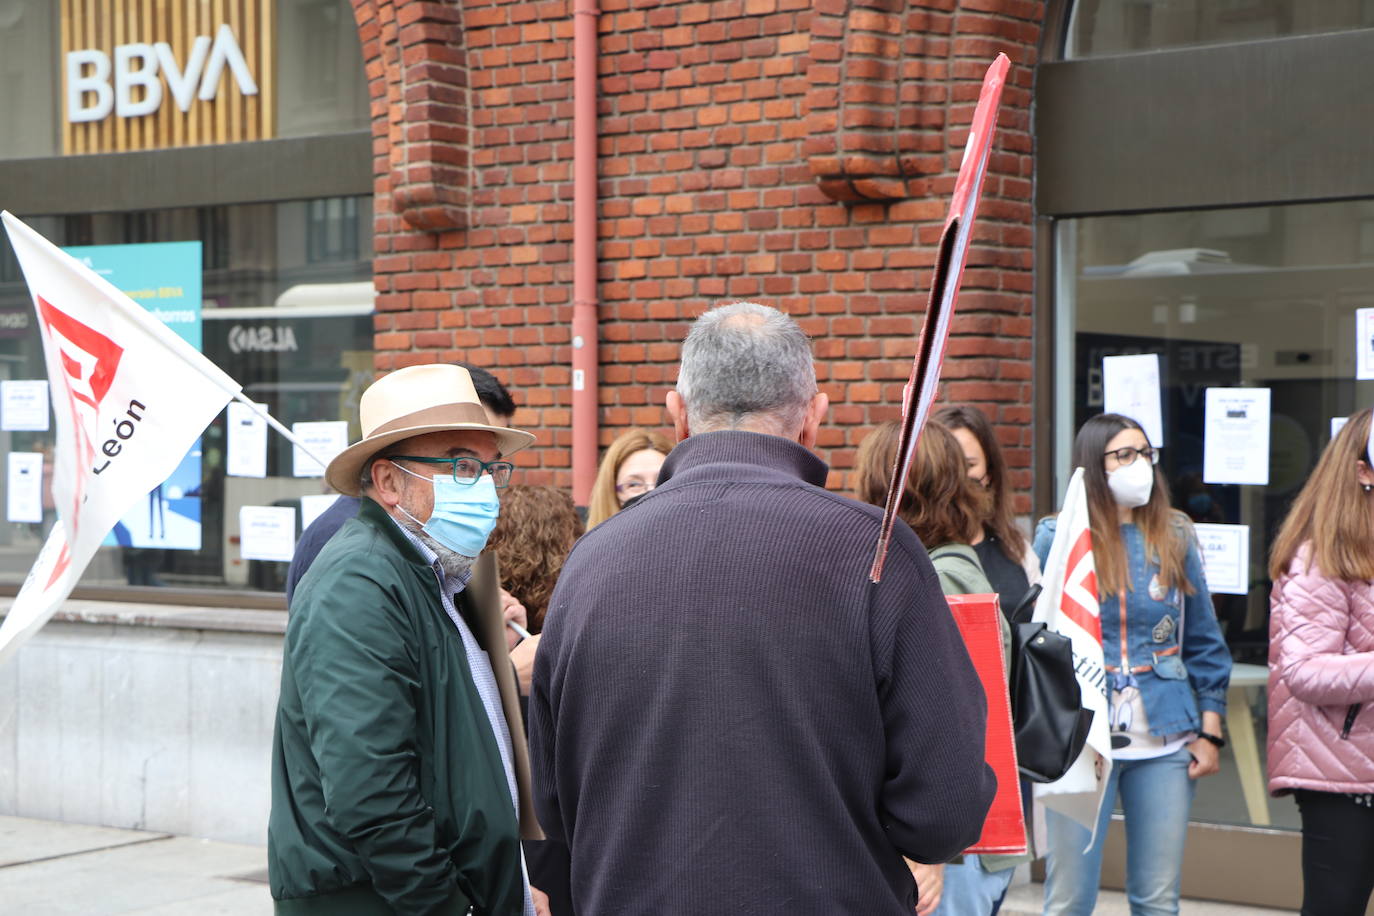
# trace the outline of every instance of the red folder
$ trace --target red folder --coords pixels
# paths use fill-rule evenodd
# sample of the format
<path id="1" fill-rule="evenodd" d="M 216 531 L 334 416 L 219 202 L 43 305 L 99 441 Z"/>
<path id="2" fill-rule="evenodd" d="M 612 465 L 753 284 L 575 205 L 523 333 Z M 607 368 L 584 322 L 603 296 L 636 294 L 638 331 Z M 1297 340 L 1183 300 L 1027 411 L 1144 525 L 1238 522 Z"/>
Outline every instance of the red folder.
<path id="1" fill-rule="evenodd" d="M 998 788 L 978 841 L 965 852 L 978 854 L 1021 854 L 1027 851 L 1026 835 L 1001 633 L 1001 615 L 997 594 L 976 594 L 946 596 L 970 657 L 982 683 L 988 706 L 985 759 L 995 772 Z"/>

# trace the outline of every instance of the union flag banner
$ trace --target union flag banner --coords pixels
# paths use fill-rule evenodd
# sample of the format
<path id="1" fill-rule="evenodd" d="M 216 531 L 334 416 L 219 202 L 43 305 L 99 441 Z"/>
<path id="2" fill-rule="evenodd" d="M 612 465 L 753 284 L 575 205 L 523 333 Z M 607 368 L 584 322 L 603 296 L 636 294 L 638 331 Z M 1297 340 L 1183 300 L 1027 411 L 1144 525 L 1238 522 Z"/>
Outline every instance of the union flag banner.
<path id="1" fill-rule="evenodd" d="M 1094 833 L 1112 765 L 1108 710 L 1107 681 L 1102 644 L 1099 601 L 1083 469 L 1078 467 L 1071 477 L 1057 522 L 1054 539 L 1045 564 L 1041 590 L 1032 620 L 1045 622 L 1048 628 L 1070 639 L 1084 708 L 1094 713 L 1086 744 L 1076 761 L 1059 781 L 1034 786 L 1035 801 L 1073 819 Z"/>
<path id="2" fill-rule="evenodd" d="M 872 582 L 879 582 L 900 500 L 911 465 L 914 451 L 936 395 L 950 325 L 958 295 L 996 127 L 997 112 L 1010 65 L 1009 57 L 999 53 L 986 72 L 939 244 L 927 307 L 910 375 L 904 390 L 901 432 L 878 542 L 869 575 Z"/>
<path id="3" fill-rule="evenodd" d="M 240 385 L 99 275 L 56 247 L 6 211 L 1 216 L 26 279 L 36 311 L 50 386 L 57 433 L 52 488 L 58 519 L 0 629 L 0 664 L 6 660 L 51 617 L 69 594 L 106 535 L 123 515 L 169 476 L 204 429 L 239 391 Z"/>

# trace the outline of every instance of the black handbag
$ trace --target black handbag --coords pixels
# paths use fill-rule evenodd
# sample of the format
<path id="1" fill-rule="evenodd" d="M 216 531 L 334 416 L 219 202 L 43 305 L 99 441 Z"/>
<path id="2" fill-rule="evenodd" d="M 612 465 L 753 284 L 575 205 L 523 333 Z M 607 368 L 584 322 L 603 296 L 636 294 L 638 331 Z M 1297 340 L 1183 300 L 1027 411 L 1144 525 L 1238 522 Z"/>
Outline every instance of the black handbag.
<path id="1" fill-rule="evenodd" d="M 1011 664 L 1009 682 L 1016 750 L 1021 774 L 1032 782 L 1052 782 L 1062 777 L 1078 757 L 1086 742 L 1094 713 L 1082 707 L 1082 697 L 1074 666 L 1071 640 L 1049 630 L 1043 622 L 1029 622 L 1041 587 L 1035 584 L 1011 615 Z"/>

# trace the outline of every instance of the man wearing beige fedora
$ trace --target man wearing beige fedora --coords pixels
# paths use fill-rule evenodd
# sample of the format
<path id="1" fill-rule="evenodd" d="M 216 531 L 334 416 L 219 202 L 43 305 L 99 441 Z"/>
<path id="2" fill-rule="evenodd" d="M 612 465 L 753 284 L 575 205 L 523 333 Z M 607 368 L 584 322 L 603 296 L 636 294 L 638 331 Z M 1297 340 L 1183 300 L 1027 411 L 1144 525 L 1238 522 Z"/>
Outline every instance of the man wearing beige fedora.
<path id="1" fill-rule="evenodd" d="M 326 479 L 339 492 L 363 497 L 360 510 L 327 544 L 296 589 L 287 630 L 272 760 L 272 808 L 269 823 L 269 876 L 278 914 L 479 914 L 533 916 L 535 909 L 524 871 L 519 839 L 540 837 L 529 800 L 528 762 L 493 574 L 480 571 L 482 549 L 499 512 L 498 493 L 513 473 L 507 457 L 533 441 L 532 434 L 490 423 L 465 368 L 430 364 L 398 370 L 373 383 L 360 400 L 363 439 L 338 455 L 326 468 Z"/>

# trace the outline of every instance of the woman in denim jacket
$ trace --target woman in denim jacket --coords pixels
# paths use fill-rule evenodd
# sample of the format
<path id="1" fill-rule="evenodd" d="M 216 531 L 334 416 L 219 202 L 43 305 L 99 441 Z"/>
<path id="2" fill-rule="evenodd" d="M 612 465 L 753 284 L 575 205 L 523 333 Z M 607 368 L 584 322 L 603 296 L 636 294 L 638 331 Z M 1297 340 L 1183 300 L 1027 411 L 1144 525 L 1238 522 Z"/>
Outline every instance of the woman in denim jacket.
<path id="1" fill-rule="evenodd" d="M 1177 913 L 1184 846 L 1196 779 L 1217 772 L 1231 660 L 1216 620 L 1195 536 L 1186 517 L 1171 509 L 1166 482 L 1154 465 L 1158 455 L 1137 422 L 1114 413 L 1091 418 L 1080 430 L 1074 443 L 1073 464 L 1084 468 L 1098 590 L 1113 752 L 1113 767 L 1092 848 L 1087 828 L 1053 811 L 1047 812 L 1048 854 L 1044 914 L 1090 914 L 1095 906 L 1106 829 L 1118 791 L 1125 820 L 1127 844 L 1127 894 L 1133 916 Z M 1033 546 L 1043 564 L 1053 541 L 1055 520 L 1046 518 L 1037 528 Z"/>

